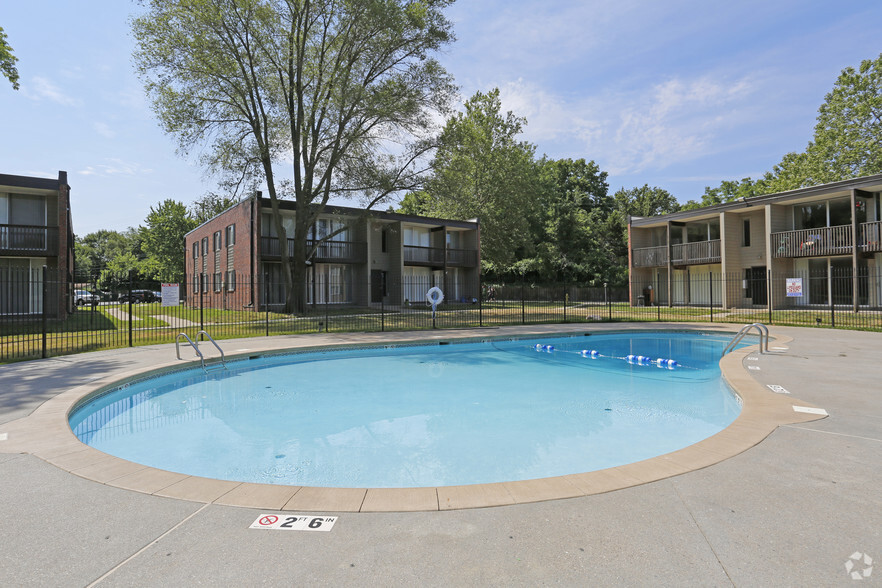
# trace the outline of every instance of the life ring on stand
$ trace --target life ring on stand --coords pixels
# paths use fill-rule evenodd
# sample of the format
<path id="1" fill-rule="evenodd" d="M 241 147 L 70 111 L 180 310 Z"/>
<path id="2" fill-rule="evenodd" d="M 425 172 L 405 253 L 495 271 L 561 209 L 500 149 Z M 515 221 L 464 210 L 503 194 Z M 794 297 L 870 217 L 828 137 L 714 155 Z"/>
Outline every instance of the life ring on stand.
<path id="1" fill-rule="evenodd" d="M 437 287 L 433 287 L 427 291 L 426 296 L 427 301 L 434 307 L 440 304 L 444 299 L 444 295 L 441 289 Z"/>

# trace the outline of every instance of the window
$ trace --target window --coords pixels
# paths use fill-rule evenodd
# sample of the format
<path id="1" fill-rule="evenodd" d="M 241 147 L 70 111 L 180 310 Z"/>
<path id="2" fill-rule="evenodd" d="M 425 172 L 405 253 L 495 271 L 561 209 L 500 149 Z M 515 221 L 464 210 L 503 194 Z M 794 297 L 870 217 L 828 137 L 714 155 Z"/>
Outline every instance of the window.
<path id="1" fill-rule="evenodd" d="M 219 293 L 222 289 L 223 284 L 222 279 L 222 274 L 220 273 L 215 273 L 214 276 L 214 291 Z"/>
<path id="2" fill-rule="evenodd" d="M 208 285 L 207 274 L 203 273 L 200 276 L 201 289 L 203 293 L 209 292 L 208 291 Z M 207 243 L 207 237 L 203 240 Z"/>
<path id="3" fill-rule="evenodd" d="M 202 256 L 206 256 L 208 252 L 208 237 L 204 237 L 201 242 L 202 244 Z"/>
<path id="4" fill-rule="evenodd" d="M 750 223 L 750 219 L 743 219 L 743 225 L 742 246 L 747 247 L 751 245 Z"/>
<path id="5" fill-rule="evenodd" d="M 199 255 L 199 243 L 194 241 L 192 249 L 193 253 L 193 259 L 198 259 Z"/>
<path id="6" fill-rule="evenodd" d="M 219 231 L 215 231 L 213 237 L 213 247 L 214 251 L 219 251 L 221 248 L 221 232 Z"/>
<path id="7" fill-rule="evenodd" d="M 198 274 L 194 274 L 193 279 L 193 293 L 198 293 L 199 291 L 200 279 L 200 275 Z M 197 247 L 198 247 L 198 242 L 197 244 L 193 244 Z"/>
<path id="8" fill-rule="evenodd" d="M 687 242 L 700 242 L 720 239 L 720 226 L 718 220 L 712 220 L 707 222 L 690 223 L 687 227 Z"/>
<path id="9" fill-rule="evenodd" d="M 227 292 L 231 292 L 235 291 L 236 281 L 235 271 L 227 271 L 226 274 L 226 280 Z"/>
<path id="10" fill-rule="evenodd" d="M 388 252 L 387 251 L 387 234 L 385 229 L 381 229 L 381 251 L 384 253 Z"/>
<path id="11" fill-rule="evenodd" d="M 235 225 L 233 224 L 226 227 L 226 246 L 229 247 L 235 244 Z"/>

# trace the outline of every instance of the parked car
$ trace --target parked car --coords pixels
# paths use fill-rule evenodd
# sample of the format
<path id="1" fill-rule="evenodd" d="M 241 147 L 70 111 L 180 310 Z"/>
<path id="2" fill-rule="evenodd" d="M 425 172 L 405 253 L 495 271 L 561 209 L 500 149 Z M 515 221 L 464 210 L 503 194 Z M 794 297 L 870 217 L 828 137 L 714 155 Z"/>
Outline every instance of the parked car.
<path id="1" fill-rule="evenodd" d="M 154 293 L 149 290 L 131 290 L 131 302 L 136 303 L 140 302 L 147 303 L 153 302 L 155 299 Z M 124 303 L 129 302 L 129 292 L 125 292 L 120 295 L 119 302 Z"/>
<path id="2" fill-rule="evenodd" d="M 74 304 L 77 306 L 83 306 L 88 304 L 93 305 L 97 305 L 99 301 L 99 296 L 85 290 L 74 290 L 73 296 Z"/>
<path id="3" fill-rule="evenodd" d="M 161 303 L 162 301 L 162 295 L 161 291 L 154 291 L 153 293 L 154 301 L 157 302 Z"/>

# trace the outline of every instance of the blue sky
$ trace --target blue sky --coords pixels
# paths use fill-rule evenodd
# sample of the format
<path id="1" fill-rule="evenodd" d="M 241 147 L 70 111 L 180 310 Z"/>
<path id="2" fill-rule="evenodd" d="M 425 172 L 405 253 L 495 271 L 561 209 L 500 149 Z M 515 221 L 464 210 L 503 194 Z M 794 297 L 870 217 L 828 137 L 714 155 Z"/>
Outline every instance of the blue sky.
<path id="1" fill-rule="evenodd" d="M 537 145 L 537 155 L 595 160 L 609 175 L 610 191 L 647 184 L 666 188 L 681 201 L 699 197 L 705 186 L 766 172 L 788 151 L 802 151 L 810 139 L 818 108 L 841 70 L 881 53 L 882 9 L 874 1 L 666 1 L 460 0 L 448 12 L 459 40 L 440 58 L 460 86 L 463 98 L 499 86 L 505 108 L 529 119 L 523 138 Z M 20 92 L 0 78 L 0 173 L 56 177 L 59 169 L 69 172 L 75 233 L 82 235 L 104 228 L 120 230 L 143 223 L 150 207 L 168 197 L 189 203 L 216 186 L 192 161 L 177 156 L 173 139 L 160 131 L 132 68 L 128 17 L 139 7 L 125 0 L 44 1 L 4 2 L 0 21 L 19 60 Z"/>

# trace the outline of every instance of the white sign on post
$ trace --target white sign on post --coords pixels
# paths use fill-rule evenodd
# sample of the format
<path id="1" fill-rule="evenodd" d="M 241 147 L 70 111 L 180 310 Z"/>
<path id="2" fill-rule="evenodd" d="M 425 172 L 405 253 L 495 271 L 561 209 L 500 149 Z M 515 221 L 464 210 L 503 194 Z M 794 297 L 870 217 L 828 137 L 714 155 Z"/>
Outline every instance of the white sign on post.
<path id="1" fill-rule="evenodd" d="M 802 278 L 786 278 L 786 297 L 801 297 L 803 294 L 803 289 Z"/>
<path id="2" fill-rule="evenodd" d="M 179 306 L 179 284 L 175 283 L 163 283 L 161 286 L 161 291 L 162 299 L 161 306 Z"/>

